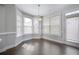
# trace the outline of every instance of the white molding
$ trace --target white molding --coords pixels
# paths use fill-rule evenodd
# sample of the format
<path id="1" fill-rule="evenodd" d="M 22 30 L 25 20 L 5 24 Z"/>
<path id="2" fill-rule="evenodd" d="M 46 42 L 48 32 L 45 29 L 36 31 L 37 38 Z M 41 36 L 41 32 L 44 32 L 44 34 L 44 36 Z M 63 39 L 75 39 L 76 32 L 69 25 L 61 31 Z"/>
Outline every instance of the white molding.
<path id="1" fill-rule="evenodd" d="M 9 46 L 8 46 L 2 49 L 0 49 L 0 53 L 5 51 L 11 48 L 15 47 L 15 45 L 11 45 Z"/>
<path id="2" fill-rule="evenodd" d="M 24 39 L 20 41 L 17 43 L 15 43 L 15 47 L 24 41 L 31 40 L 33 38 L 28 38 L 30 39 L 25 40 L 27 39 Z"/>
<path id="3" fill-rule="evenodd" d="M 25 39 L 21 40 L 19 43 L 18 41 L 16 45 L 16 42 L 14 45 L 10 45 L 2 49 L 0 49 L 0 53 L 5 51 L 9 49 L 17 46 L 24 41 L 30 40 L 32 39 L 28 39 L 26 40 Z"/>
<path id="4" fill-rule="evenodd" d="M 15 34 L 17 33 L 15 32 L 3 32 L 5 33 L 0 33 L 0 35 L 12 34 L 16 33 Z"/>
<path id="5" fill-rule="evenodd" d="M 78 43 L 74 43 L 62 40 L 57 40 L 46 37 L 43 37 L 44 39 L 49 40 L 55 42 L 56 42 L 67 45 L 79 48 L 79 44 Z"/>

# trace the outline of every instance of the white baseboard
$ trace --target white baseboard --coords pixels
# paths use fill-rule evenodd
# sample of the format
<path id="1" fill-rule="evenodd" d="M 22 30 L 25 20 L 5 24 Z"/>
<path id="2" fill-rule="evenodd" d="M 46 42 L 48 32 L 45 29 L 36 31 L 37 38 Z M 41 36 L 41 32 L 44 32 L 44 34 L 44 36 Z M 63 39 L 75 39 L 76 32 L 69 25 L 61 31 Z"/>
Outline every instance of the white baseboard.
<path id="1" fill-rule="evenodd" d="M 32 39 L 40 39 L 42 37 L 32 37 Z"/>
<path id="2" fill-rule="evenodd" d="M 5 51 L 11 48 L 15 47 L 24 41 L 30 40 L 32 39 L 23 40 L 25 39 L 21 40 L 21 41 L 16 43 L 13 45 L 8 46 L 2 49 L 0 49 L 0 53 Z"/>
<path id="3" fill-rule="evenodd" d="M 24 39 L 19 42 L 15 44 L 15 48 L 17 46 L 24 41 L 30 40 L 32 39 L 26 39 L 28 40 Z"/>
<path id="4" fill-rule="evenodd" d="M 5 51 L 11 48 L 15 47 L 15 45 L 11 45 L 9 46 L 8 46 L 2 49 L 0 49 L 0 53 Z"/>
<path id="5" fill-rule="evenodd" d="M 44 39 L 49 40 L 51 41 L 60 43 L 68 45 L 79 48 L 79 44 L 77 43 L 68 42 L 63 40 L 57 40 L 46 37 L 43 37 Z"/>

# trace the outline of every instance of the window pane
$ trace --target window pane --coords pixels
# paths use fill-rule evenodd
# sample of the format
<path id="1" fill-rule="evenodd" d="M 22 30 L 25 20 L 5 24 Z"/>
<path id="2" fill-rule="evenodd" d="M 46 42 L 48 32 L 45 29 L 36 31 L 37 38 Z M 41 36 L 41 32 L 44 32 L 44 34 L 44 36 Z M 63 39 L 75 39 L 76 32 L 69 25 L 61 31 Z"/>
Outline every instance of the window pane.
<path id="1" fill-rule="evenodd" d="M 32 34 L 32 20 L 29 18 L 24 18 L 24 34 Z"/>
<path id="2" fill-rule="evenodd" d="M 49 17 L 44 17 L 43 20 L 43 34 L 48 34 L 49 32 Z"/>
<path id="3" fill-rule="evenodd" d="M 49 32 L 49 26 L 43 26 L 43 32 L 44 34 L 48 34 Z"/>
<path id="4" fill-rule="evenodd" d="M 39 21 L 36 19 L 35 18 L 33 22 L 35 23 L 33 23 L 34 27 L 34 34 L 39 34 Z"/>
<path id="5" fill-rule="evenodd" d="M 43 21 L 43 25 L 49 25 L 49 18 L 48 17 L 44 17 Z"/>
<path id="6" fill-rule="evenodd" d="M 32 27 L 24 27 L 24 34 L 31 34 L 32 32 Z"/>
<path id="7" fill-rule="evenodd" d="M 22 16 L 18 14 L 17 15 L 17 37 L 22 35 L 22 27 L 21 29 L 22 25 Z"/>
<path id="8" fill-rule="evenodd" d="M 29 18 L 24 18 L 24 26 L 32 26 L 32 20 Z"/>
<path id="9" fill-rule="evenodd" d="M 61 35 L 61 31 L 60 33 L 61 30 L 61 28 L 60 25 L 61 27 L 61 23 L 60 20 L 61 22 L 60 16 L 54 16 L 56 17 L 52 17 L 51 20 L 51 34 L 60 36 Z"/>
<path id="10" fill-rule="evenodd" d="M 72 42 L 79 43 L 79 38 L 78 40 L 79 36 L 79 10 L 74 10 L 76 11 L 72 11 L 65 14 L 66 20 L 66 40 Z"/>
<path id="11" fill-rule="evenodd" d="M 75 18 L 70 18 L 66 19 L 66 33 L 67 39 L 66 37 L 67 41 L 75 42 L 78 42 L 79 41 L 78 38 L 78 23 L 79 17 L 73 17 Z"/>

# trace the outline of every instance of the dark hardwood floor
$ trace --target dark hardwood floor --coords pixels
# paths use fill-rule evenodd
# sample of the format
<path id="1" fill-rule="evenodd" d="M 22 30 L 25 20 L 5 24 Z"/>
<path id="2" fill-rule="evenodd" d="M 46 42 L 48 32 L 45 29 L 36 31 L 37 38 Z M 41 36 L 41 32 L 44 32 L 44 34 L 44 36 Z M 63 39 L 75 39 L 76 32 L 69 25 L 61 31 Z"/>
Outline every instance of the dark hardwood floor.
<path id="1" fill-rule="evenodd" d="M 65 45 L 54 42 L 48 41 L 49 40 L 39 39 L 41 40 L 37 39 L 32 39 L 34 40 L 25 41 L 27 42 L 22 42 L 21 44 L 14 48 L 10 49 L 9 49 L 6 51 L 2 53 L 0 53 L 0 55 L 68 55 L 66 54 L 71 55 L 78 55 L 79 53 L 79 49 L 77 48 Z"/>

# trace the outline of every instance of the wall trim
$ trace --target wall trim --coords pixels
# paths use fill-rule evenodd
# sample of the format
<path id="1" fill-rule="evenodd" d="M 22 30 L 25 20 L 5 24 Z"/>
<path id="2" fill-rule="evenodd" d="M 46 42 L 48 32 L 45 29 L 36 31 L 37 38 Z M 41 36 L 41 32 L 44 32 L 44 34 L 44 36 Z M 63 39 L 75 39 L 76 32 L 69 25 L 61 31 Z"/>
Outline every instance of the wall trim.
<path id="1" fill-rule="evenodd" d="M 55 42 L 62 44 L 68 45 L 71 46 L 78 48 L 79 48 L 79 44 L 77 43 L 68 42 L 63 40 L 57 40 L 46 37 L 43 37 L 44 39 Z"/>
<path id="2" fill-rule="evenodd" d="M 3 32 L 5 33 L 0 33 L 0 35 L 12 34 L 16 34 L 16 32 Z"/>
<path id="3" fill-rule="evenodd" d="M 11 45 L 9 46 L 8 46 L 2 49 L 0 49 L 0 53 L 1 53 L 11 48 L 15 47 L 15 45 Z"/>
<path id="4" fill-rule="evenodd" d="M 21 41 L 16 43 L 13 45 L 8 46 L 2 49 L 0 49 L 0 53 L 1 53 L 9 49 L 13 48 L 17 46 L 24 41 L 30 40 L 32 39 L 23 40 L 25 39 L 21 40 Z"/>
<path id="5" fill-rule="evenodd" d="M 17 46 L 24 41 L 31 40 L 33 39 L 31 38 L 30 38 L 26 40 L 24 39 L 22 40 L 17 43 L 15 43 L 15 48 Z"/>

